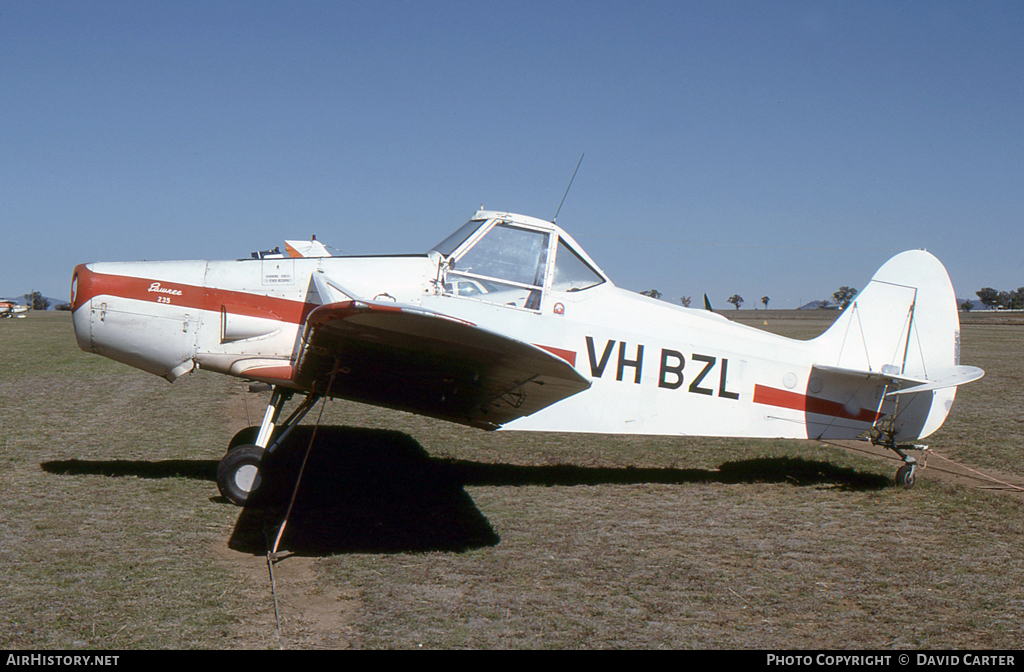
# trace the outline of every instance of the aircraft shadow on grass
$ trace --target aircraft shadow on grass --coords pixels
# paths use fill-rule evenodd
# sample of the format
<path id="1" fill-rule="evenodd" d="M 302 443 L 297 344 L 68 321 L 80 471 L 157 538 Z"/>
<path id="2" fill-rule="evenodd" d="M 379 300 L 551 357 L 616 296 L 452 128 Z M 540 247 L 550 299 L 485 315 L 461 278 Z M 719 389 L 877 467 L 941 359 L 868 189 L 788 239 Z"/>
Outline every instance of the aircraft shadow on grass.
<path id="1" fill-rule="evenodd" d="M 485 463 L 433 458 L 411 436 L 396 431 L 322 426 L 316 432 L 280 549 L 306 555 L 354 553 L 453 551 L 496 545 L 500 538 L 466 492 L 465 486 L 547 486 L 715 483 L 788 483 L 801 486 L 831 486 L 849 490 L 876 490 L 892 485 L 889 478 L 821 461 L 784 457 L 724 462 L 719 469 L 637 468 L 580 467 L 571 465 L 533 466 Z M 263 555 L 272 544 L 293 494 L 293 487 L 311 438 L 312 427 L 299 427 L 288 440 L 289 445 L 265 458 L 264 473 L 271 475 L 242 510 L 228 545 L 235 550 Z M 126 476 L 155 479 L 179 477 L 216 482 L 217 460 L 104 461 L 66 460 L 41 463 L 42 469 L 52 474 Z"/>

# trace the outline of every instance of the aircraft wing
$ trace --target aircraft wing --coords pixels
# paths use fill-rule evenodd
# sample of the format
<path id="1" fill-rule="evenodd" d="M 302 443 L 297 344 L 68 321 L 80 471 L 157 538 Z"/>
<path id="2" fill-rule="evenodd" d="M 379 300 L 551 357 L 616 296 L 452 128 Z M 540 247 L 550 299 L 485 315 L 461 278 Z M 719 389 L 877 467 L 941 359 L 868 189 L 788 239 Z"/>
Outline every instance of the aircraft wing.
<path id="1" fill-rule="evenodd" d="M 293 383 L 322 394 L 330 387 L 331 395 L 403 410 L 492 430 L 512 420 L 528 415 L 590 387 L 590 383 L 565 360 L 537 346 L 435 312 L 388 303 L 361 301 L 346 301 L 319 306 L 308 315 L 300 353 L 294 370 Z"/>

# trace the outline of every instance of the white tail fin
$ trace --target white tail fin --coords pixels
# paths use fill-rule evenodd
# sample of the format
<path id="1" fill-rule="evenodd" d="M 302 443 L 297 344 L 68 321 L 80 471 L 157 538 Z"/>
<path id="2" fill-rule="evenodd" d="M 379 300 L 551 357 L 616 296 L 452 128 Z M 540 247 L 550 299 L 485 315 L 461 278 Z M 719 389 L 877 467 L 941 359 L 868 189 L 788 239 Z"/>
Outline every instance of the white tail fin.
<path id="1" fill-rule="evenodd" d="M 865 289 L 828 330 L 814 341 L 816 349 L 815 365 L 833 373 L 844 373 L 852 377 L 875 379 L 883 383 L 884 399 L 879 395 L 878 403 L 882 413 L 890 419 L 897 441 L 911 441 L 929 435 L 941 426 L 951 408 L 957 385 L 979 378 L 983 373 L 980 369 L 959 366 L 960 327 L 954 290 L 944 267 L 934 256 L 922 250 L 900 253 L 882 266 Z"/>
<path id="2" fill-rule="evenodd" d="M 959 323 L 955 297 L 951 283 L 943 266 L 934 256 L 921 249 L 896 255 L 880 268 L 867 286 L 827 332 L 818 339 L 823 357 L 830 357 L 832 361 L 822 360 L 821 364 L 873 372 L 895 372 L 911 378 L 927 379 L 958 364 L 959 336 Z"/>

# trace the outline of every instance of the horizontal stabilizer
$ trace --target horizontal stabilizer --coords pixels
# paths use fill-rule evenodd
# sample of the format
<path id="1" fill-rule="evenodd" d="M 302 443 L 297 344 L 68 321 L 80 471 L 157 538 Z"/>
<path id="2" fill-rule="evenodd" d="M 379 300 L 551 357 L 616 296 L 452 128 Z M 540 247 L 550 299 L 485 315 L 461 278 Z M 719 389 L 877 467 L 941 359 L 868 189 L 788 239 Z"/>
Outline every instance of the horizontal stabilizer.
<path id="1" fill-rule="evenodd" d="M 871 379 L 882 380 L 895 383 L 904 384 L 920 385 L 930 381 L 925 378 L 918 378 L 904 375 L 899 372 L 899 368 L 895 366 L 883 366 L 881 371 L 855 368 L 823 365 L 815 363 L 814 368 L 835 373 Z"/>
<path id="2" fill-rule="evenodd" d="M 890 392 L 885 396 L 891 396 L 954 387 L 974 381 L 984 376 L 984 371 L 977 367 L 962 365 L 958 365 L 950 369 L 939 373 L 934 379 L 915 385 Z"/>
<path id="3" fill-rule="evenodd" d="M 816 369 L 854 376 L 859 376 L 869 379 L 881 380 L 898 385 L 899 389 L 887 392 L 886 397 L 904 394 L 915 393 L 954 387 L 979 379 L 984 375 L 984 371 L 977 367 L 962 365 L 956 365 L 927 379 L 911 377 L 900 374 L 898 370 L 890 371 L 888 366 L 883 366 L 881 371 L 875 371 L 818 365 L 814 365 Z"/>

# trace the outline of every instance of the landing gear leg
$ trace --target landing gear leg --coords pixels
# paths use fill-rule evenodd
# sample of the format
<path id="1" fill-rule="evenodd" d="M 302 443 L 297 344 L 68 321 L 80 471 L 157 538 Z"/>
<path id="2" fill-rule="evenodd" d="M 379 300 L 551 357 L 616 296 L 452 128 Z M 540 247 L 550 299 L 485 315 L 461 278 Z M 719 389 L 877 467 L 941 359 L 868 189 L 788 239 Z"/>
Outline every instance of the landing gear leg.
<path id="1" fill-rule="evenodd" d="M 272 452 L 280 446 L 294 428 L 319 399 L 319 394 L 309 393 L 304 400 L 292 413 L 282 425 L 277 424 L 283 406 L 295 393 L 290 390 L 284 390 L 275 386 L 269 403 L 254 444 L 237 445 L 232 447 L 218 465 L 217 476 L 218 487 L 222 495 L 236 505 L 244 506 L 253 492 L 257 490 L 262 482 L 261 465 L 264 455 Z"/>
<path id="2" fill-rule="evenodd" d="M 904 463 L 898 470 L 895 477 L 896 484 L 905 488 L 912 488 L 916 480 L 917 459 L 906 452 L 908 450 L 927 450 L 927 446 L 915 444 L 909 445 L 898 445 L 895 441 L 894 432 L 876 426 L 871 437 L 872 443 L 886 447 L 898 454 Z"/>

